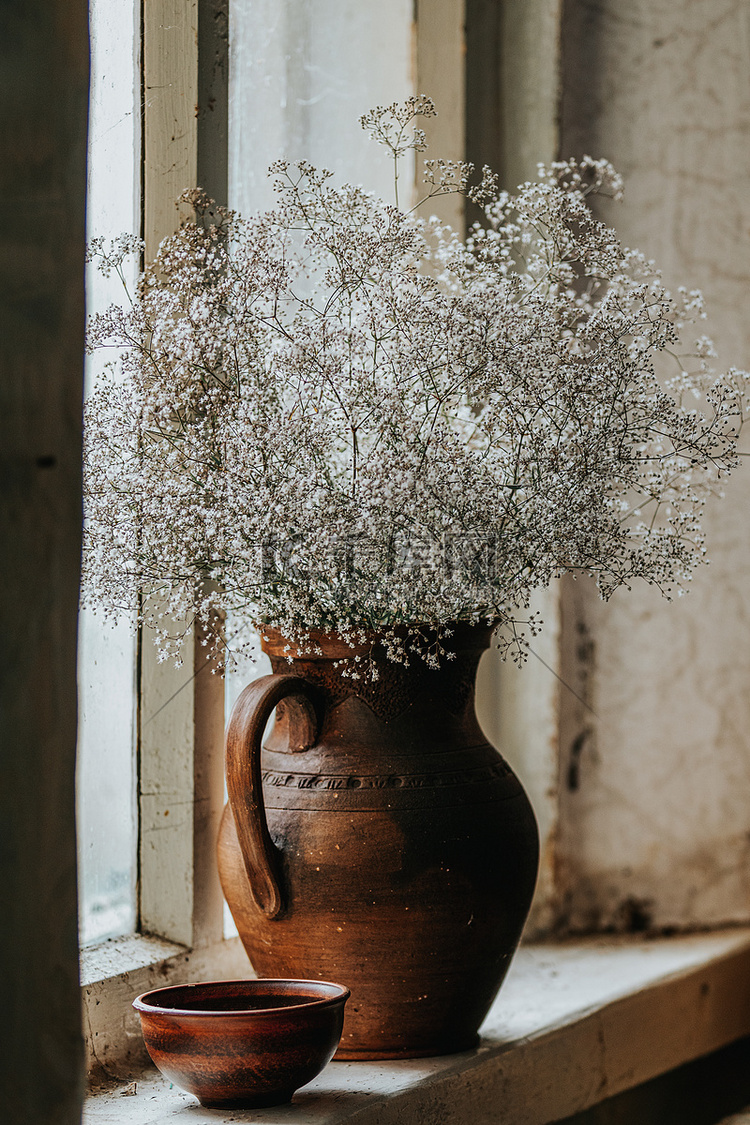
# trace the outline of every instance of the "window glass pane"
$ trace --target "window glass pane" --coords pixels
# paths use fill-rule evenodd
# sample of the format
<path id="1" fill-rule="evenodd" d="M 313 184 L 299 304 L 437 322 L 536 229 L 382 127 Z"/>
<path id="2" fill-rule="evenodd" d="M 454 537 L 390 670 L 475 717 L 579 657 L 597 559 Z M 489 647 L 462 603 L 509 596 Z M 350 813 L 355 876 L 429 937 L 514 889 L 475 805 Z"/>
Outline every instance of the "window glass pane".
<path id="1" fill-rule="evenodd" d="M 335 172 L 342 179 L 362 184 L 390 199 L 393 192 L 392 168 L 384 152 L 359 128 L 359 116 L 375 105 L 401 101 L 412 94 L 413 0 L 355 0 L 343 6 L 339 0 L 233 0 L 230 18 L 229 194 L 231 207 L 248 214 L 271 205 L 274 199 L 266 172 L 269 163 L 282 157 L 293 161 L 305 159 Z M 404 183 L 410 182 L 405 161 Z"/>
<path id="2" fill-rule="evenodd" d="M 136 882 L 137 814 L 135 774 L 136 644 L 131 620 L 124 618 L 112 626 L 87 610 L 81 614 L 79 636 L 78 822 L 81 941 L 88 942 L 133 931 L 136 924 Z M 88 189 L 88 238 L 139 232 L 140 154 L 138 39 L 138 14 L 135 0 L 91 0 L 90 9 L 92 56 Z M 88 314 L 125 298 L 120 279 L 113 275 L 106 279 L 88 266 L 86 281 Z M 86 379 L 88 392 L 94 386 L 103 362 L 98 355 L 87 360 Z M 127 263 L 129 286 L 134 283 L 138 262 Z"/>

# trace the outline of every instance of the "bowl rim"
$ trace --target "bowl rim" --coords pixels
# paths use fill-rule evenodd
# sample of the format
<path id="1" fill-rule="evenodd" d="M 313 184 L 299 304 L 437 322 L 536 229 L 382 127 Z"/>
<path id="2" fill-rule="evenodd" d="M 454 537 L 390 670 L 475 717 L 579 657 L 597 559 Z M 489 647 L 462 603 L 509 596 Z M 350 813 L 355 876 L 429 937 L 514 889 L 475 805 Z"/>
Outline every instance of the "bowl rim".
<path id="1" fill-rule="evenodd" d="M 346 986 L 324 980 L 288 978 L 238 978 L 227 980 L 214 980 L 168 985 L 142 993 L 133 1000 L 132 1007 L 140 1013 L 151 1015 L 175 1015 L 183 1017 L 200 1016 L 219 1018 L 233 1018 L 248 1016 L 258 1019 L 272 1017 L 282 1012 L 330 1006 L 346 1002 L 352 993 Z M 268 1008 L 234 1008 L 225 1010 L 172 1007 L 161 1004 L 151 998 L 157 998 L 162 994 L 180 989 L 188 990 L 205 988 L 256 984 L 261 985 L 316 986 L 336 990 L 332 995 L 307 999 L 303 1002 L 278 1005 Z"/>

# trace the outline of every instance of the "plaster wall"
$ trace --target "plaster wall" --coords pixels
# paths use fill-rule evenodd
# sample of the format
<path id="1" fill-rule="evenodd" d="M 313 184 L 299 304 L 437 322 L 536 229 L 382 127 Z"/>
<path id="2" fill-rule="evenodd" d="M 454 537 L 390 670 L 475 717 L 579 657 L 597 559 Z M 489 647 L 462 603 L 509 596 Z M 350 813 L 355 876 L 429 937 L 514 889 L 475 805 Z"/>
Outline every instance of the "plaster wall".
<path id="1" fill-rule="evenodd" d="M 651 589 L 621 590 L 605 605 L 588 583 L 567 581 L 561 603 L 561 673 L 588 706 L 561 692 L 560 826 L 557 853 L 560 919 L 574 929 L 612 926 L 625 929 L 704 926 L 750 918 L 750 690 L 750 465 L 745 464 L 728 483 L 725 498 L 710 506 L 706 521 L 710 565 L 697 571 L 688 596 L 669 604 Z M 735 0 L 632 0 L 567 0 L 563 13 L 561 75 L 561 156 L 592 154 L 610 159 L 625 178 L 626 202 L 608 205 L 604 217 L 616 226 L 624 243 L 639 247 L 661 265 L 668 285 L 703 289 L 721 364 L 750 367 L 750 326 L 747 315 L 750 259 L 750 7 Z"/>

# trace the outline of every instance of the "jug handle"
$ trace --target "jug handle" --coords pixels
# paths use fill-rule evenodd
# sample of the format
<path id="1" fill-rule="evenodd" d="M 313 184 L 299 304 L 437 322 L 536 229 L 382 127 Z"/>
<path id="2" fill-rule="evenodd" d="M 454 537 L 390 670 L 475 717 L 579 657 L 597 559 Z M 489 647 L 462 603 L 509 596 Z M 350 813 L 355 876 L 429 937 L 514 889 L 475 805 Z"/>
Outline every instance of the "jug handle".
<path id="1" fill-rule="evenodd" d="M 257 905 L 269 918 L 275 918 L 284 908 L 284 897 L 280 880 L 279 853 L 268 831 L 263 795 L 260 757 L 262 740 L 266 725 L 275 707 L 287 697 L 296 704 L 290 711 L 290 741 L 292 750 L 303 750 L 313 746 L 318 737 L 319 717 L 316 707 L 320 695 L 312 684 L 298 676 L 287 674 L 272 674 L 255 680 L 242 691 L 234 707 L 226 731 L 226 773 L 229 802 L 248 879 Z"/>

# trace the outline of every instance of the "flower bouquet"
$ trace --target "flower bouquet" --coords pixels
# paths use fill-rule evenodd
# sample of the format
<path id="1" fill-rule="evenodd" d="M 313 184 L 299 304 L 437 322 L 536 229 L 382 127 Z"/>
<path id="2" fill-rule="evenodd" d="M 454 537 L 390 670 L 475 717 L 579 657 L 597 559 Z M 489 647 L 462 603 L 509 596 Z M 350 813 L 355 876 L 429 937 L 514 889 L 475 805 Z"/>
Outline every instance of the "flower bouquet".
<path id="1" fill-rule="evenodd" d="M 313 627 L 359 640 L 365 631 L 378 631 L 396 659 L 419 647 L 429 661 L 438 658 L 443 634 L 459 621 L 505 625 L 500 642 L 520 652 L 520 629 L 532 591 L 565 572 L 594 574 L 603 597 L 640 577 L 669 595 L 682 586 L 704 553 L 700 516 L 706 496 L 735 462 L 735 442 L 743 410 L 744 381 L 738 372 L 715 378 L 710 340 L 690 331 L 703 312 L 697 292 L 668 293 L 653 262 L 620 246 L 613 231 L 592 216 L 588 200 L 596 193 L 620 195 L 620 180 L 606 161 L 558 162 L 513 195 L 500 191 L 488 169 L 473 187 L 471 165 L 427 160 L 423 201 L 408 210 L 398 206 L 400 157 L 425 145 L 418 118 L 435 113 L 430 99 L 421 97 L 367 113 L 361 123 L 389 152 L 394 165 L 395 202 L 386 202 L 305 163 L 273 165 L 277 208 L 248 219 L 216 206 L 198 190 L 186 193 L 196 216 L 163 242 L 130 304 L 92 318 L 88 347 L 116 349 L 109 378 L 89 399 L 86 412 L 86 587 L 90 600 L 118 609 L 128 605 L 158 629 L 165 652 L 178 643 L 166 622 L 216 619 L 216 606 L 300 640 Z M 464 239 L 423 213 L 430 198 L 457 191 L 483 208 L 485 219 Z M 106 271 L 118 268 L 137 240 L 122 238 L 109 248 L 96 239 L 90 250 Z M 424 627 L 438 640 L 420 647 Z"/>

